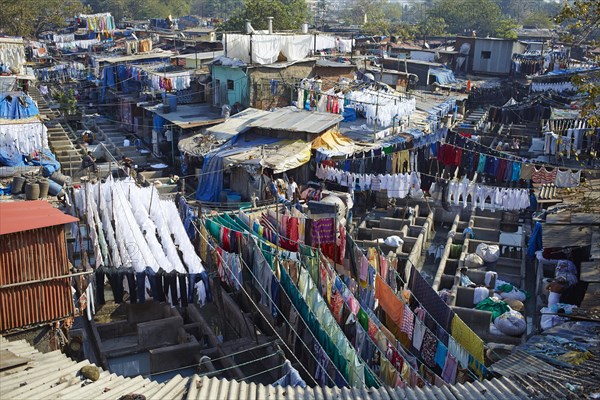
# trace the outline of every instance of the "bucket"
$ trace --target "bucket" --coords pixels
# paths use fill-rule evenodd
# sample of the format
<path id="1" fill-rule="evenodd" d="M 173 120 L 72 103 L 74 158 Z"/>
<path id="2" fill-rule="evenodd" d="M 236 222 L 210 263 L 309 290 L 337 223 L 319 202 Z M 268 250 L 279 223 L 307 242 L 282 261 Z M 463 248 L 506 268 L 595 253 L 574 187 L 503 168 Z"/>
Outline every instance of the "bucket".
<path id="1" fill-rule="evenodd" d="M 12 187 L 12 194 L 18 194 L 22 192 L 26 179 L 21 176 L 16 176 L 13 178 Z"/>
<path id="2" fill-rule="evenodd" d="M 38 179 L 39 191 L 39 198 L 41 198 L 43 199 L 47 197 L 48 196 L 49 186 L 50 185 L 48 180 L 46 179 L 40 179 L 39 181 Z"/>
<path id="3" fill-rule="evenodd" d="M 39 199 L 40 189 L 39 184 L 35 182 L 29 181 L 25 184 L 25 190 L 26 200 L 35 200 Z"/>
<path id="4" fill-rule="evenodd" d="M 52 196 L 56 196 L 62 189 L 62 185 L 52 180 L 49 180 L 48 183 L 49 184 L 48 193 L 49 194 Z"/>

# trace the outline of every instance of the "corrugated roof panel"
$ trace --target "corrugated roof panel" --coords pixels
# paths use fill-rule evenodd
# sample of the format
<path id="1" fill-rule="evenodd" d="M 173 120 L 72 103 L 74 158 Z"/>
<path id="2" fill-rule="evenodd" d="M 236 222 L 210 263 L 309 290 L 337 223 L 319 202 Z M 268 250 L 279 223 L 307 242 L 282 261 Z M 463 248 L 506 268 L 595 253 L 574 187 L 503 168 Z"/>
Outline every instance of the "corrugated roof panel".
<path id="1" fill-rule="evenodd" d="M 39 200 L 29 201 L 8 202 L 0 203 L 0 235 L 1 235 L 58 225 L 63 225 L 67 223 L 79 221 L 78 219 L 66 214 L 55 208 L 47 201 Z"/>
<path id="2" fill-rule="evenodd" d="M 542 232 L 543 246 L 545 248 L 559 247 L 576 246 L 590 246 L 592 239 L 592 231 L 591 227 L 582 225 L 562 225 L 544 224 Z"/>
<path id="3" fill-rule="evenodd" d="M 343 117 L 337 114 L 305 111 L 294 107 L 286 107 L 269 113 L 250 123 L 249 126 L 264 129 L 291 131 L 304 132 L 317 134 L 325 131 L 342 121 Z"/>
<path id="4" fill-rule="evenodd" d="M 547 380 L 539 382 L 532 379 L 506 378 L 449 386 L 408 389 L 383 387 L 377 389 L 355 388 L 337 388 L 319 387 L 303 389 L 299 388 L 266 386 L 258 384 L 195 376 L 187 378 L 178 375 L 167 382 L 162 384 L 141 377 L 125 378 L 105 371 L 101 372 L 99 380 L 83 386 L 85 380 L 77 374 L 82 366 L 90 363 L 86 361 L 77 364 L 58 351 L 45 354 L 39 353 L 24 341 L 10 342 L 0 336 L 0 349 L 6 349 L 19 356 L 28 356 L 32 361 L 23 366 L 0 372 L 0 398 L 49 398 L 72 399 L 115 399 L 127 394 L 142 394 L 148 399 L 186 399 L 190 400 L 219 399 L 264 399 L 271 400 L 288 399 L 319 400 L 323 399 L 340 400 L 360 400 L 368 398 L 386 400 L 399 399 L 415 399 L 456 400 L 481 399 L 500 400 L 539 398 L 553 398 L 555 392 L 543 389 L 547 384 Z M 522 381 L 531 389 L 527 390 L 516 382 Z"/>

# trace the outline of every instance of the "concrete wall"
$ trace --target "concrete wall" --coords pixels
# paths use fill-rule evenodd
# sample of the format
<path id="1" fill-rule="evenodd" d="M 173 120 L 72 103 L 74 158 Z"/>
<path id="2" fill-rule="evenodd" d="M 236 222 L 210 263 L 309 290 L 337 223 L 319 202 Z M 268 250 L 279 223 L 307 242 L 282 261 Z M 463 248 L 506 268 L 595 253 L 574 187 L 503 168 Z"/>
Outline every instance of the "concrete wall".
<path id="1" fill-rule="evenodd" d="M 175 316 L 154 321 L 144 322 L 137 325 L 138 342 L 140 347 L 148 349 L 152 349 L 167 345 L 173 345 L 178 343 L 179 339 L 179 328 L 183 328 L 183 318 Z"/>
<path id="2" fill-rule="evenodd" d="M 295 82 L 308 77 L 311 75 L 315 61 L 298 63 L 282 68 L 255 67 L 248 69 L 248 74 L 250 78 L 250 84 L 249 99 L 253 107 L 265 110 L 274 107 L 280 107 L 289 106 L 296 95 L 295 91 L 291 87 Z M 270 83 L 271 79 L 279 81 L 276 93 L 272 93 Z"/>
<path id="3" fill-rule="evenodd" d="M 127 335 L 131 335 L 136 333 L 136 327 L 127 321 L 113 321 L 115 322 L 110 322 L 96 325 L 97 331 L 101 340 L 105 340 L 112 339 Z"/>
<path id="4" fill-rule="evenodd" d="M 127 320 L 128 324 L 135 324 L 165 318 L 171 315 L 170 306 L 165 304 L 160 304 L 153 302 L 145 302 L 147 303 L 125 304 L 126 308 Z"/>
<path id="5" fill-rule="evenodd" d="M 200 358 L 201 345 L 195 340 L 192 342 L 186 343 L 160 348 L 149 350 L 150 362 L 150 372 L 153 373 L 161 373 L 160 372 L 197 364 Z"/>

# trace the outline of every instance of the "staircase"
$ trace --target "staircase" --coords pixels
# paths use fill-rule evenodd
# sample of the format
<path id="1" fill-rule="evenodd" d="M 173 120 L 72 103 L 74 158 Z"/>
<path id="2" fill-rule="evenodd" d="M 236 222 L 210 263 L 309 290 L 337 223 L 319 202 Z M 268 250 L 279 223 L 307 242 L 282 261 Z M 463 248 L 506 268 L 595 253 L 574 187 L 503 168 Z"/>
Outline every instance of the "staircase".
<path id="1" fill-rule="evenodd" d="M 50 149 L 54 154 L 61 165 L 61 172 L 72 177 L 74 183 L 78 182 L 78 177 L 81 166 L 82 158 L 84 151 L 77 142 L 77 139 L 66 122 L 59 122 L 60 113 L 49 106 L 46 100 L 41 94 L 36 87 L 31 87 L 29 91 L 30 96 L 36 101 L 41 115 L 44 115 L 51 121 L 44 123 L 48 129 L 48 140 Z"/>

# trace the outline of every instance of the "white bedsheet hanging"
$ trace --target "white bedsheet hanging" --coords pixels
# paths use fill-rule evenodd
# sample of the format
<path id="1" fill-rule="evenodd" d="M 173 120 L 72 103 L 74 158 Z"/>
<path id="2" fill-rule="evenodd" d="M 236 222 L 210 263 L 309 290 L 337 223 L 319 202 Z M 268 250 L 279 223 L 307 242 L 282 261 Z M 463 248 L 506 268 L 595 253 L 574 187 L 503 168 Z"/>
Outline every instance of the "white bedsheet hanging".
<path id="1" fill-rule="evenodd" d="M 162 247 L 157 238 L 156 234 L 157 228 L 153 221 L 150 219 L 146 208 L 140 198 L 139 188 L 135 185 L 134 180 L 127 180 L 118 182 L 117 184 L 123 191 L 128 190 L 128 199 L 131 206 L 131 210 L 146 242 L 153 256 L 163 270 L 168 273 L 174 271 L 175 269 L 169 258 L 165 254 Z"/>
<path id="2" fill-rule="evenodd" d="M 40 122 L 29 123 L 0 124 L 0 146 L 4 151 L 8 151 L 22 155 L 27 155 L 42 149 L 48 148 L 47 128 Z"/>
<path id="3" fill-rule="evenodd" d="M 247 63 L 251 62 L 250 61 L 249 49 L 250 41 L 250 36 L 243 34 L 225 34 L 223 38 L 223 43 L 226 49 L 226 53 L 228 58 L 234 58 L 239 59 Z"/>
<path id="4" fill-rule="evenodd" d="M 136 272 L 144 272 L 146 267 L 150 267 L 154 272 L 158 272 L 160 265 L 154 256 L 145 238 L 144 237 L 125 194 L 127 192 L 109 176 L 107 183 L 112 189 L 112 197 L 115 203 L 113 208 L 115 215 L 115 222 L 118 224 L 116 232 L 123 232 L 123 237 L 127 251 L 132 261 L 132 265 Z M 128 180 L 129 184 L 136 185 L 132 180 Z"/>
<path id="5" fill-rule="evenodd" d="M 326 35 L 317 35 L 316 38 L 316 51 L 318 51 L 326 49 L 332 49 L 336 48 L 337 42 L 336 43 L 336 38 L 334 36 Z"/>
<path id="6" fill-rule="evenodd" d="M 314 39 L 312 35 L 290 35 L 281 37 L 281 51 L 288 61 L 296 61 L 301 60 L 308 56 L 313 47 L 314 43 Z"/>
<path id="7" fill-rule="evenodd" d="M 252 45 L 252 54 L 253 62 L 263 65 L 270 64 L 276 62 L 282 47 L 282 38 L 277 35 L 251 35 Z"/>
<path id="8" fill-rule="evenodd" d="M 161 209 L 162 207 L 159 196 L 156 190 L 151 187 L 143 188 L 136 187 L 136 195 L 149 213 L 150 218 L 156 226 L 159 237 L 160 235 L 162 247 L 168 259 L 176 271 L 180 273 L 187 273 L 180 258 L 175 245 L 173 242 L 166 218 Z"/>

